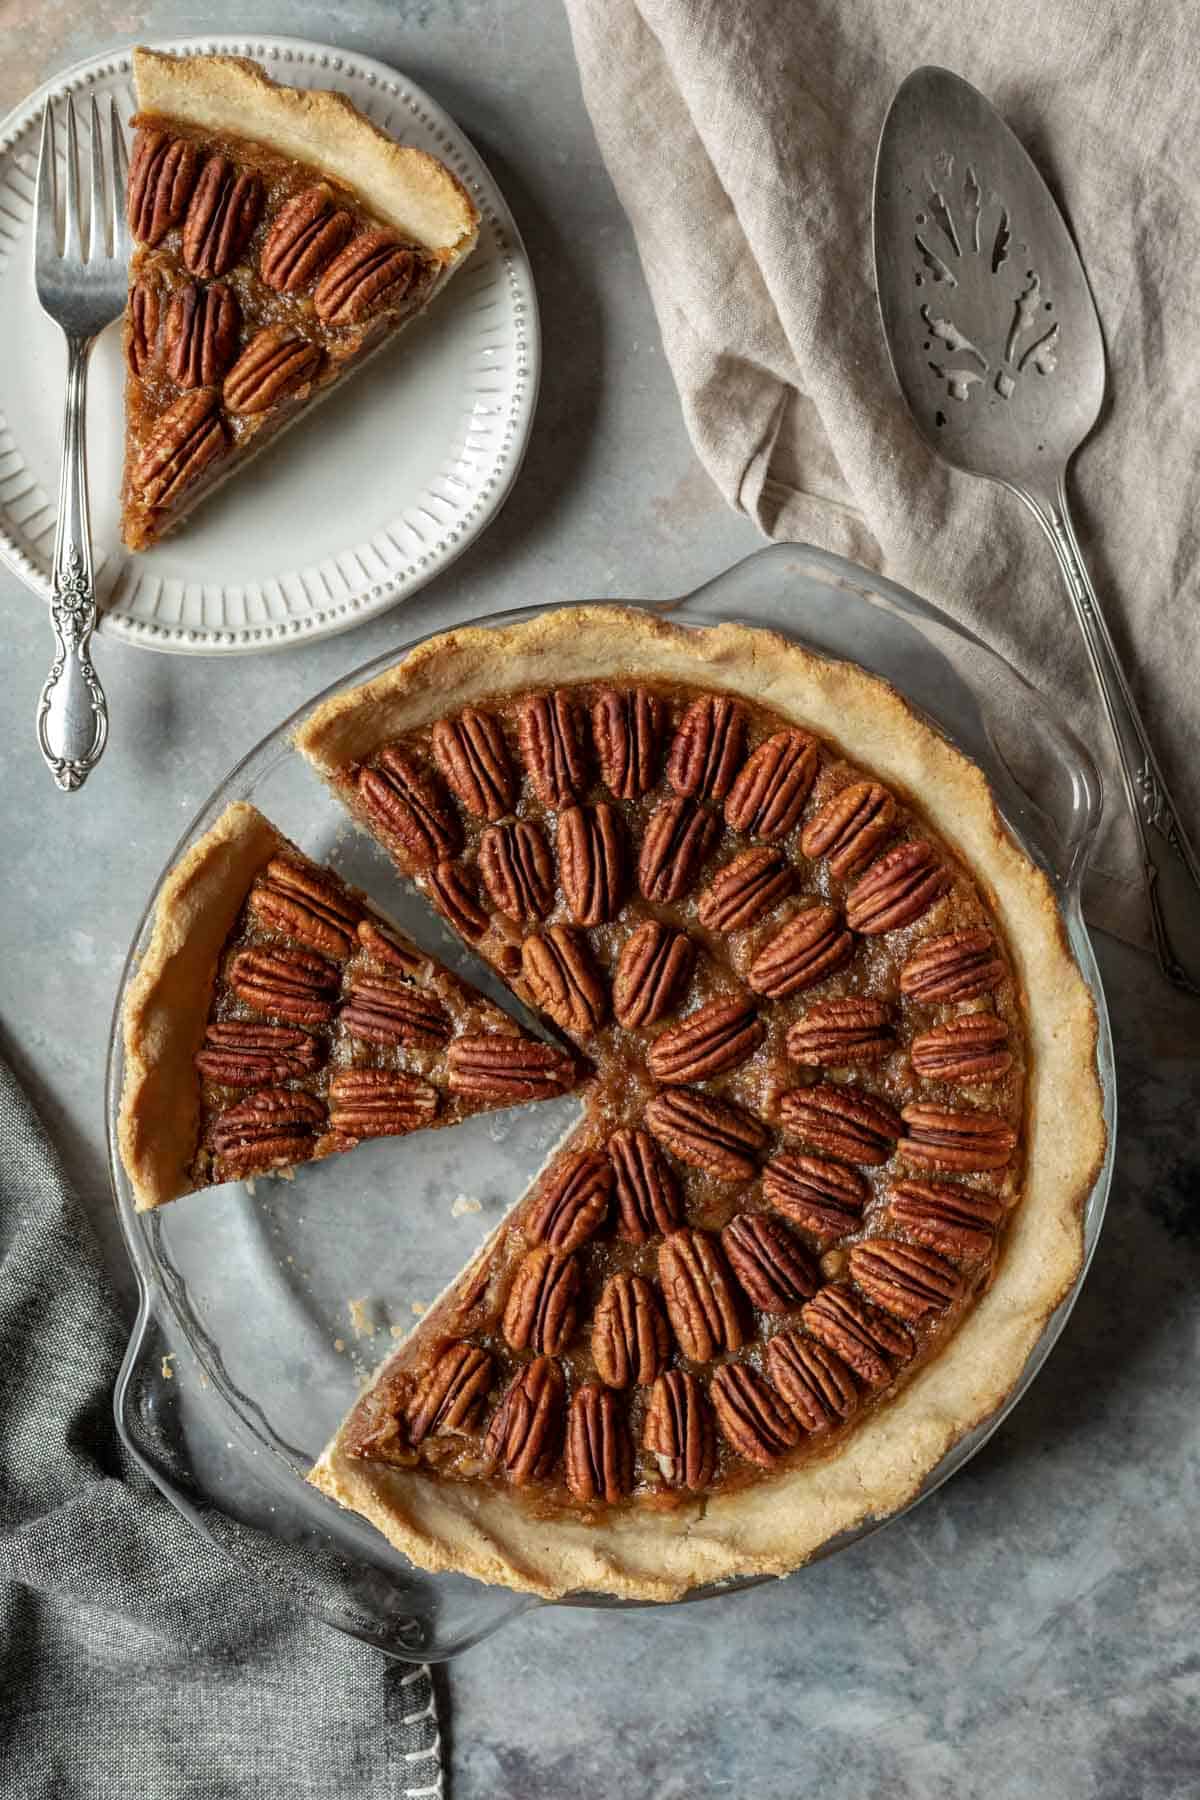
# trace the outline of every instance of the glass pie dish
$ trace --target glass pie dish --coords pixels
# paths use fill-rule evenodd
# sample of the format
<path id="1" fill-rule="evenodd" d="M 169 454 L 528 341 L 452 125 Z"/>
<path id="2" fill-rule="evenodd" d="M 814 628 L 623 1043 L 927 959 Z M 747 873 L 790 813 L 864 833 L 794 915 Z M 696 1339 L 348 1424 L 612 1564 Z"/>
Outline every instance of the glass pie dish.
<path id="1" fill-rule="evenodd" d="M 170 1500 L 210 1534 L 335 1625 L 405 1659 L 447 1659 L 541 1600 L 461 1576 L 416 1569 L 369 1525 L 308 1486 L 303 1478 L 369 1373 L 529 1183 L 580 1114 L 575 1098 L 475 1118 L 452 1131 L 363 1144 L 351 1158 L 304 1167 L 295 1179 L 226 1186 L 148 1214 L 138 1214 L 116 1149 L 116 1118 L 124 1071 L 119 1024 L 125 993 L 159 893 L 154 892 L 130 950 L 114 1017 L 108 1072 L 109 1156 L 117 1210 L 140 1287 L 140 1309 L 115 1396 L 118 1423 L 129 1449 Z M 838 558 L 801 546 L 778 546 L 759 552 L 683 599 L 643 604 L 687 628 L 729 620 L 782 632 L 825 656 L 850 660 L 885 678 L 984 771 L 1011 832 L 1050 878 L 1099 1020 L 1098 1059 L 1109 1135 L 1107 1156 L 1084 1209 L 1084 1271 L 1047 1324 L 1020 1378 L 996 1412 L 954 1446 L 923 1483 L 922 1499 L 972 1456 L 1022 1395 L 1062 1330 L 1098 1239 L 1111 1173 L 1115 1128 L 1113 1057 L 1103 993 L 1080 910 L 1080 887 L 1101 806 L 1091 761 L 1039 697 L 992 651 L 919 598 Z M 290 744 L 307 706 L 264 739 L 213 795 L 170 856 L 169 868 L 233 800 L 251 800 L 304 850 L 365 890 L 413 936 L 508 1007 L 517 1004 L 399 881 L 381 852 L 360 832 Z M 345 678 L 311 704 L 353 687 L 402 659 L 411 643 Z M 886 1523 L 880 1516 L 823 1546 L 827 1555 Z M 531 608 L 473 622 L 491 628 L 548 610 Z M 559 1604 L 610 1606 L 630 1603 L 581 1593 Z M 737 1581 L 688 1593 L 696 1601 L 748 1585 Z"/>

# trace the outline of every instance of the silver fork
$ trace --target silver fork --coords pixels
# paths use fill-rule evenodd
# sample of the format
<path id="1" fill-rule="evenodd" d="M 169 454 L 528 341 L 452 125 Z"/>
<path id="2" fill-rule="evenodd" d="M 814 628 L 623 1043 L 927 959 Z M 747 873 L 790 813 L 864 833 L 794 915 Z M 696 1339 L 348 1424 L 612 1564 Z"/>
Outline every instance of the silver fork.
<path id="1" fill-rule="evenodd" d="M 35 237 L 35 286 L 41 308 L 62 328 L 67 344 L 67 377 L 58 511 L 52 579 L 51 617 L 56 640 L 56 654 L 40 696 L 36 720 L 39 747 L 58 787 L 69 792 L 81 786 L 102 755 L 108 734 L 107 702 L 90 658 L 90 642 L 96 619 L 86 460 L 85 413 L 88 360 L 95 337 L 124 310 L 130 239 L 125 213 L 126 151 L 115 99 L 110 102 L 110 165 L 106 168 L 99 112 L 93 95 L 90 105 L 90 225 L 86 260 L 82 249 L 77 133 L 73 99 L 67 100 L 65 176 L 60 244 L 55 122 L 50 100 L 44 110 L 37 183 Z"/>

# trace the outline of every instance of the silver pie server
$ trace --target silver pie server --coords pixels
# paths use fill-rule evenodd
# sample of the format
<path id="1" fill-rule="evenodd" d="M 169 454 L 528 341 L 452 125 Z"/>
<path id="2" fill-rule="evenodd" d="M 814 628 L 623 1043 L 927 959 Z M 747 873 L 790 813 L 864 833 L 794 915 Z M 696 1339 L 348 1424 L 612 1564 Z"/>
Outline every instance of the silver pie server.
<path id="1" fill-rule="evenodd" d="M 1080 258 L 1061 213 L 1036 167 L 996 110 L 967 81 L 939 67 L 913 71 L 896 93 L 882 128 L 876 159 L 873 204 L 874 265 L 882 325 L 897 382 L 920 433 L 936 454 L 957 469 L 1001 483 L 1024 502 L 1050 541 L 1096 678 L 1117 747 L 1127 799 L 1137 826 L 1157 954 L 1163 971 L 1176 986 L 1200 995 L 1200 863 L 1188 841 L 1124 674 L 1077 541 L 1066 498 L 1069 461 L 1096 424 L 1105 390 L 1105 354 L 1099 319 Z"/>

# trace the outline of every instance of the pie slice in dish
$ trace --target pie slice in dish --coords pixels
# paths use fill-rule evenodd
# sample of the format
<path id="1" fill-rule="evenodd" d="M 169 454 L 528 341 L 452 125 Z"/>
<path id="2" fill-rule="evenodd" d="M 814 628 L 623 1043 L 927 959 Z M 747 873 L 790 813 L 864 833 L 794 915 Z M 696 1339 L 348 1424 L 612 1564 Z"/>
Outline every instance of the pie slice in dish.
<path id="1" fill-rule="evenodd" d="M 130 550 L 145 549 L 174 527 L 209 491 L 335 386 L 427 306 L 477 241 L 478 213 L 456 177 L 436 158 L 390 139 L 339 93 L 281 87 L 250 60 L 217 56 L 170 56 L 138 48 L 132 57 L 138 105 L 127 209 L 135 243 L 124 332 L 127 372 L 123 537 Z"/>
<path id="2" fill-rule="evenodd" d="M 171 872 L 160 893 L 152 934 L 127 998 L 124 1016 L 125 1075 L 119 1126 L 120 1149 L 139 1210 L 153 1208 L 197 1188 L 283 1169 L 353 1148 L 362 1140 L 450 1124 L 486 1110 L 562 1095 L 578 1076 L 572 1054 L 535 1039 L 381 917 L 363 895 L 305 857 L 252 806 L 235 803 Z"/>

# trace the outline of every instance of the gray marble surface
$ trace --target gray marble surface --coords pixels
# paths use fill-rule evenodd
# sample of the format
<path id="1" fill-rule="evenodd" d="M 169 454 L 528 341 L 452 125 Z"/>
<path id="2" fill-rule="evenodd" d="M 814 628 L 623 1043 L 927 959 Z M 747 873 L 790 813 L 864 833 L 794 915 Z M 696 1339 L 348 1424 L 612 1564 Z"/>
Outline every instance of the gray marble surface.
<path id="1" fill-rule="evenodd" d="M 1091 1277 L 1061 1343 L 1024 1403 L 968 1469 L 909 1518 L 824 1565 L 724 1603 L 652 1613 L 533 1612 L 442 1675 L 453 1800 L 560 1800 L 561 1795 L 736 1796 L 1049 1796 L 1163 1800 L 1200 1789 L 1200 1633 L 1195 1376 L 1200 1220 L 1197 1138 L 1200 1012 L 1166 990 L 1146 957 L 1100 939 L 1120 1063 L 1121 1129 L 1109 1219 Z M 103 1157 L 102 1073 L 112 1000 L 131 925 L 170 847 L 204 797 L 265 728 L 340 673 L 428 626 L 543 597 L 678 593 L 756 546 L 751 528 L 725 510 L 691 456 L 628 229 L 594 149 L 557 0 L 263 5 L 212 7 L 206 23 L 303 34 L 383 57 L 430 88 L 471 134 L 504 186 L 531 251 L 543 307 L 546 378 L 529 460 L 501 519 L 446 576 L 393 615 L 329 643 L 238 662 L 170 659 L 101 644 L 98 652 L 116 723 L 104 766 L 79 798 L 57 796 L 32 745 L 32 708 L 48 662 L 49 629 L 39 603 L 3 574 L 5 854 L 0 859 L 0 1030 L 118 1259 Z M 117 41 L 195 29 L 196 15 L 177 1 L 132 11 L 115 0 L 49 9 L 32 0 L 0 4 L 6 49 L 0 98 L 7 105 L 63 63 Z"/>

